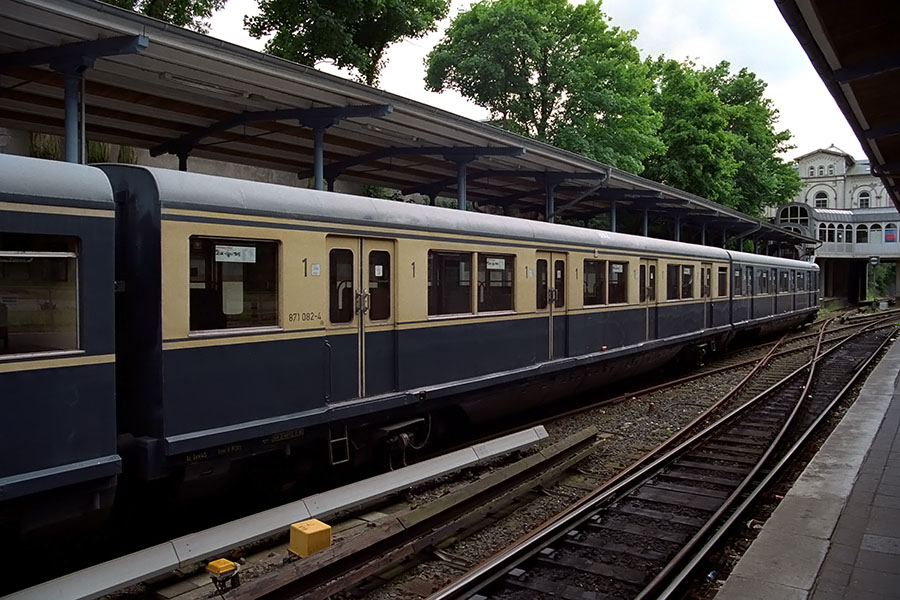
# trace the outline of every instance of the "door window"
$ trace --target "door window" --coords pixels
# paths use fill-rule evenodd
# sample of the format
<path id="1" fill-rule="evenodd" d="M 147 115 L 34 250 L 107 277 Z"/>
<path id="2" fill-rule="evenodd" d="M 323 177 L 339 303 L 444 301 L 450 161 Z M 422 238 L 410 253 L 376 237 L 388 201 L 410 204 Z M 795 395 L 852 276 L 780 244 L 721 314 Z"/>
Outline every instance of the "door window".
<path id="1" fill-rule="evenodd" d="M 539 259 L 536 264 L 536 306 L 538 310 L 543 310 L 547 308 L 548 304 L 548 264 L 546 259 Z"/>
<path id="2" fill-rule="evenodd" d="M 390 253 L 382 250 L 374 250 L 369 253 L 369 265 L 368 282 L 370 298 L 370 305 L 369 318 L 374 321 L 390 319 L 391 314 Z"/>
<path id="3" fill-rule="evenodd" d="M 329 289 L 330 321 L 335 324 L 342 323 L 348 323 L 352 321 L 355 313 L 354 295 L 353 252 L 348 249 L 331 249 L 329 257 Z"/>
<path id="4" fill-rule="evenodd" d="M 563 308 L 565 305 L 565 261 L 561 260 L 557 260 L 554 267 L 555 273 L 554 285 L 555 293 L 555 308 Z"/>

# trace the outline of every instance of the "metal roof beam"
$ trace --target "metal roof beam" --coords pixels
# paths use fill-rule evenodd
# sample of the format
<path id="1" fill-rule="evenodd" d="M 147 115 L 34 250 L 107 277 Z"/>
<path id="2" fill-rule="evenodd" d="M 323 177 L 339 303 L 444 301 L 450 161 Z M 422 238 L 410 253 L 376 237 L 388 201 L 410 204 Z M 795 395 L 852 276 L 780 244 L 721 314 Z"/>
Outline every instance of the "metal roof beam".
<path id="1" fill-rule="evenodd" d="M 876 139 L 900 134 L 900 122 L 894 122 L 892 123 L 870 128 L 863 131 L 864 136 L 868 139 Z"/>
<path id="2" fill-rule="evenodd" d="M 881 56 L 876 59 L 841 68 L 833 71 L 833 75 L 836 81 L 843 84 L 884 74 L 896 70 L 900 69 L 900 54 L 886 56 Z"/>
<path id="3" fill-rule="evenodd" d="M 877 175 L 895 175 L 900 174 L 900 161 L 896 161 L 877 165 L 875 170 Z"/>
<path id="4" fill-rule="evenodd" d="M 539 183 L 545 183 L 549 177 L 553 177 L 556 183 L 574 179 L 588 179 L 604 181 L 607 177 L 606 172 L 588 172 L 566 173 L 549 171 L 527 170 L 480 170 L 467 175 L 469 180 L 476 180 L 494 177 L 501 178 L 523 178 L 534 179 Z M 401 190 L 401 194 L 405 195 L 419 192 L 424 188 L 436 185 L 440 185 L 443 189 L 452 185 L 457 181 L 457 177 L 447 177 L 436 182 L 420 184 Z"/>
<path id="5" fill-rule="evenodd" d="M 0 55 L 0 72 L 14 68 L 48 64 L 55 70 L 61 71 L 70 68 L 74 63 L 87 68 L 92 66 L 96 59 L 108 56 L 139 53 L 147 49 L 149 45 L 149 37 L 142 35 L 109 38 L 64 44 L 58 46 L 37 48 L 20 52 L 4 54 Z"/>
<path id="6" fill-rule="evenodd" d="M 642 190 L 638 190 L 622 188 L 612 188 L 602 187 L 595 190 L 590 196 L 605 200 L 641 199 L 645 198 L 650 199 L 663 199 L 664 197 L 661 191 Z"/>
<path id="7" fill-rule="evenodd" d="M 185 157 L 204 138 L 219 132 L 227 131 L 237 126 L 253 122 L 288 120 L 297 120 L 299 124 L 319 132 L 348 118 L 378 118 L 393 113 L 393 106 L 389 104 L 381 105 L 351 105 L 340 107 L 295 108 L 266 111 L 244 112 L 206 127 L 197 129 L 186 134 L 177 139 L 166 142 L 150 149 L 151 157 L 169 153 Z"/>
<path id="8" fill-rule="evenodd" d="M 525 154 L 525 148 L 521 147 L 387 147 L 366 154 L 340 161 L 335 162 L 325 166 L 326 175 L 331 179 L 351 167 L 395 156 L 442 156 L 450 161 L 473 160 L 481 156 L 521 156 Z M 298 178 L 305 179 L 313 175 L 312 170 L 298 172 Z"/>

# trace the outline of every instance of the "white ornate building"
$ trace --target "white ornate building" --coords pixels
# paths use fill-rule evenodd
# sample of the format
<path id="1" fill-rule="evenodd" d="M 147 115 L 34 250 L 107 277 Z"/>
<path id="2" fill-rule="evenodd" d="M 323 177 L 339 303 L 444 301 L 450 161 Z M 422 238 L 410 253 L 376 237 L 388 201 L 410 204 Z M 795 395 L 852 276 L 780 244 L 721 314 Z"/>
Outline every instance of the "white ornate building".
<path id="1" fill-rule="evenodd" d="M 887 193 L 881 180 L 871 174 L 868 160 L 859 160 L 832 146 L 797 157 L 795 166 L 804 185 L 792 202 L 769 211 L 777 224 L 818 239 L 821 245 L 815 249 L 815 259 L 822 269 L 826 296 L 846 296 L 853 302 L 865 297 L 866 264 L 876 256 L 879 260 L 897 261 L 900 257 L 900 241 L 897 236 L 900 216 Z"/>

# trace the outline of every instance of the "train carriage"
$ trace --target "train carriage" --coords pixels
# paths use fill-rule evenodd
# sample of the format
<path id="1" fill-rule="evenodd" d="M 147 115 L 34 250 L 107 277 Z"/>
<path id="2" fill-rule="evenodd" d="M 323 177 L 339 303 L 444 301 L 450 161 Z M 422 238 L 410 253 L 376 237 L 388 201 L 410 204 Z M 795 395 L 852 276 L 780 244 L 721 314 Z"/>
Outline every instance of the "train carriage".
<path id="1" fill-rule="evenodd" d="M 17 159 L 0 161 L 0 398 L 4 413 L 0 442 L 0 528 L 16 529 L 20 523 L 43 524 L 110 506 L 121 462 L 116 450 L 114 307 L 114 206 L 109 182 L 101 171 L 68 164 L 50 164 L 52 176 L 48 177 L 47 162 Z"/>
<path id="2" fill-rule="evenodd" d="M 52 257 L 78 262 L 78 343 L 74 351 L 104 378 L 92 380 L 90 409 L 72 417 L 70 427 L 93 427 L 89 443 L 56 446 L 52 456 L 76 462 L 92 457 L 114 478 L 121 454 L 124 473 L 139 480 L 179 481 L 191 485 L 229 479 L 231 466 L 260 458 L 299 472 L 311 465 L 351 463 L 390 442 L 419 446 L 441 425 L 492 419 L 658 367 L 686 349 L 702 351 L 727 345 L 736 335 L 790 327 L 813 318 L 817 308 L 817 267 L 813 264 L 610 232 L 137 166 L 105 165 L 95 168 L 0 156 L 0 166 L 11 182 L 24 172 L 58 184 L 33 188 L 31 204 L 42 206 L 40 222 L 4 218 L 0 240 L 23 229 L 72 237 L 68 255 Z M 52 454 L 37 447 L 34 434 L 62 438 L 59 424 L 42 422 L 29 408 L 16 408 L 27 427 L 4 441 L 14 457 L 0 474 L 8 482 L 30 472 L 33 458 Z M 0 353 L 0 387 L 19 394 L 34 356 Z M 73 401 L 59 388 L 40 388 L 56 371 L 49 370 L 38 388 L 49 403 L 69 408 Z M 82 386 L 73 364 L 60 385 Z M 22 199 L 0 203 L 3 211 Z M 46 459 L 38 468 L 60 466 Z"/>

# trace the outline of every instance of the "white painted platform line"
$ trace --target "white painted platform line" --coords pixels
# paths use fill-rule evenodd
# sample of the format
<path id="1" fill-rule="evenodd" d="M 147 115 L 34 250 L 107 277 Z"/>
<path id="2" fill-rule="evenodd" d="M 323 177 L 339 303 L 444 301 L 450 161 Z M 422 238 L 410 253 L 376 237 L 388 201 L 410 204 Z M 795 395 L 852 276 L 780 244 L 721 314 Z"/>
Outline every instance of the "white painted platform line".
<path id="1" fill-rule="evenodd" d="M 893 396 L 895 380 L 900 372 L 900 343 L 894 343 L 866 381 L 856 401 L 773 513 L 756 539 L 738 563 L 716 596 L 717 600 L 769 600 L 773 598 L 806 599 L 811 591 L 830 544 L 830 539 L 865 458 L 872 444 Z"/>
<path id="2" fill-rule="evenodd" d="M 319 494 L 155 546 L 6 596 L 4 600 L 90 600 L 201 560 L 220 554 L 223 550 L 241 546 L 286 530 L 291 523 L 311 518 L 325 518 L 338 512 L 364 507 L 405 488 L 515 450 L 529 446 L 549 437 L 542 425 L 446 455 Z"/>

